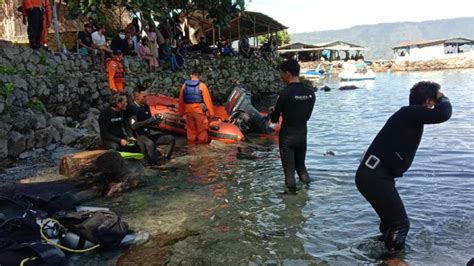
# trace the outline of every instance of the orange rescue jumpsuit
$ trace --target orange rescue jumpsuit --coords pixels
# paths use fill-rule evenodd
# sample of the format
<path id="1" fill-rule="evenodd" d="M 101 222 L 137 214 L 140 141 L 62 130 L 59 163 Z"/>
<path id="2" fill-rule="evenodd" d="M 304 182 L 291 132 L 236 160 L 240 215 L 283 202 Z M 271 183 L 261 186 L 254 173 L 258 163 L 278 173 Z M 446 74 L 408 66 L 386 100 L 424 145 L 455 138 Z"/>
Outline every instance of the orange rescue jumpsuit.
<path id="1" fill-rule="evenodd" d="M 189 103 L 185 103 L 184 91 L 186 86 L 184 83 L 181 89 L 179 99 L 179 115 L 182 116 L 186 113 L 186 125 L 187 139 L 189 143 L 197 143 L 201 144 L 208 143 L 208 130 L 209 124 L 207 116 L 213 117 L 214 115 L 214 109 L 209 91 L 207 87 L 203 82 L 199 82 L 199 88 L 202 94 L 202 103 Z M 203 103 L 207 108 L 207 115 L 203 110 Z M 198 80 L 196 79 L 192 79 L 193 81 Z"/>
<path id="2" fill-rule="evenodd" d="M 125 85 L 125 81 L 123 65 L 122 64 L 118 58 L 114 57 L 108 61 L 107 66 L 108 77 L 109 87 L 111 91 L 116 92 L 124 92 Z"/>
<path id="3" fill-rule="evenodd" d="M 44 2 L 44 6 L 43 25 L 43 29 L 40 42 L 41 45 L 44 46 L 47 44 L 47 39 L 48 29 L 52 19 L 51 5 L 49 0 L 43 0 Z"/>

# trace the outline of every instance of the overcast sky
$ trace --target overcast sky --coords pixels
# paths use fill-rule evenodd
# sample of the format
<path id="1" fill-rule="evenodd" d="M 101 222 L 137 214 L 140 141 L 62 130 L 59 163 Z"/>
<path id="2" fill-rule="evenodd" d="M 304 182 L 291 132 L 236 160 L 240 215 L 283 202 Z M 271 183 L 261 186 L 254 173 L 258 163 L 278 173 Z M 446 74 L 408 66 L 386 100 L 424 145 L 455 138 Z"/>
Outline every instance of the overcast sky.
<path id="1" fill-rule="evenodd" d="M 346 28 L 357 25 L 374 24 L 388 22 L 419 21 L 461 17 L 469 17 L 474 16 L 474 0 L 437 1 L 423 0 L 399 0 L 395 1 L 381 0 L 294 0 L 251 0 L 251 2 L 247 1 L 246 9 L 250 11 L 255 11 L 264 13 L 272 17 L 289 28 L 289 33 L 295 33 Z"/>

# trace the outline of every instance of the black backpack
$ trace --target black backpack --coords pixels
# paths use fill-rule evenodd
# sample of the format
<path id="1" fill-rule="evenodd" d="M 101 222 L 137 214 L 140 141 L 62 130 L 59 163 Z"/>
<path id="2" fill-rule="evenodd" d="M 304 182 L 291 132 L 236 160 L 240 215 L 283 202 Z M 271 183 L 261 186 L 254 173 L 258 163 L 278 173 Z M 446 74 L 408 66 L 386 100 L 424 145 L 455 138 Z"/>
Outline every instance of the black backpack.
<path id="1" fill-rule="evenodd" d="M 98 211 L 92 211 L 70 212 L 59 213 L 54 217 L 69 231 L 75 233 L 81 238 L 78 242 L 85 242 L 84 239 L 95 244 L 100 244 L 102 248 L 109 248 L 118 246 L 124 237 L 131 232 L 127 223 L 123 221 L 114 212 L 103 210 Z"/>
<path id="2" fill-rule="evenodd" d="M 51 245 L 44 243 L 41 239 L 39 232 L 39 227 L 33 214 L 30 203 L 12 199 L 0 196 L 0 265 L 19 265 L 23 261 L 34 258 L 36 259 L 28 261 L 28 265 L 61 265 L 64 259 L 65 255 L 61 250 Z"/>

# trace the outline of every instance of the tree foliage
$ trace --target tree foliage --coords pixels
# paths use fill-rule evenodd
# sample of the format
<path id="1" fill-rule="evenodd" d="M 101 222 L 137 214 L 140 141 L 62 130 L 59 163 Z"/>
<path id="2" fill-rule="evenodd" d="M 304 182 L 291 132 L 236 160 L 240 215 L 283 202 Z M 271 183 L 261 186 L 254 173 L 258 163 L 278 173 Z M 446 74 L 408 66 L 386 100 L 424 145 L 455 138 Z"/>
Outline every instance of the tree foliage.
<path id="1" fill-rule="evenodd" d="M 245 6 L 245 0 L 156 0 L 65 0 L 68 7 L 68 11 L 67 18 L 74 19 L 82 15 L 86 16 L 96 21 L 100 21 L 104 19 L 105 11 L 114 8 L 124 8 L 129 11 L 135 13 L 140 13 L 144 19 L 148 19 L 152 18 L 159 22 L 166 21 L 182 11 L 189 12 L 196 10 L 206 11 L 215 26 L 227 26 L 231 19 L 244 10 Z"/>
<path id="2" fill-rule="evenodd" d="M 285 28 L 285 30 L 279 31 L 276 34 L 276 36 L 278 44 L 279 45 L 289 44 L 291 40 L 288 32 Z M 258 42 L 262 44 L 268 42 L 269 36 L 267 35 L 260 35 L 262 36 L 258 36 Z"/>

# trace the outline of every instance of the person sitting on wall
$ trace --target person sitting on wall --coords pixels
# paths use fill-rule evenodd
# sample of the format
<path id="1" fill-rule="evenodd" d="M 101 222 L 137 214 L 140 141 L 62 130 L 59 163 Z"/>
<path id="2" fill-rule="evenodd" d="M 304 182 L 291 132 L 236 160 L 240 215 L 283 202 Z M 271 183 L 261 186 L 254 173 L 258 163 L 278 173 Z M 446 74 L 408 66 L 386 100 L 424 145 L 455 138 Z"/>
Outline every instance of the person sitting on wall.
<path id="1" fill-rule="evenodd" d="M 172 71 L 174 71 L 177 69 L 181 70 L 183 68 L 180 68 L 178 64 L 176 59 L 176 55 L 172 52 L 170 39 L 166 39 L 164 44 L 160 45 L 160 58 L 169 62 L 170 62 L 170 66 Z"/>
<path id="2" fill-rule="evenodd" d="M 95 46 L 93 43 L 91 35 L 93 31 L 93 26 L 90 24 L 85 24 L 84 27 L 84 31 L 79 32 L 77 37 L 77 41 L 79 48 L 79 54 L 84 55 L 84 56 L 89 54 L 90 55 L 92 64 L 94 69 L 98 68 L 97 67 L 96 63 L 95 58 L 96 51 Z"/>
<path id="3" fill-rule="evenodd" d="M 105 27 L 103 26 L 99 26 L 97 31 L 93 32 L 91 36 L 93 42 L 95 46 L 98 50 L 100 54 L 100 67 L 101 69 L 105 69 L 105 62 L 106 56 L 110 56 L 113 52 L 113 50 L 108 47 L 105 36 Z"/>
<path id="4" fill-rule="evenodd" d="M 243 57 L 250 58 L 252 53 L 250 46 L 249 41 L 246 35 L 243 35 L 239 42 L 239 54 L 243 56 Z"/>
<path id="5" fill-rule="evenodd" d="M 147 91 L 145 86 L 139 85 L 134 90 L 133 97 L 134 101 L 128 106 L 127 113 L 128 121 L 132 130 L 137 138 L 138 144 L 142 152 L 146 156 L 148 163 L 155 165 L 160 165 L 160 159 L 169 160 L 174 149 L 175 143 L 175 138 L 171 135 L 165 134 L 160 131 L 149 127 L 158 124 L 164 120 L 164 117 L 158 113 L 153 116 L 152 117 L 149 105 L 146 102 Z M 157 145 L 165 145 L 164 153 L 160 155 L 157 149 Z"/>
<path id="6" fill-rule="evenodd" d="M 159 66 L 158 60 L 157 59 L 153 54 L 151 51 L 148 37 L 143 37 L 141 41 L 140 52 L 140 57 L 147 61 L 148 67 L 149 72 L 153 72 L 157 70 Z"/>
<path id="7" fill-rule="evenodd" d="M 234 56 L 237 54 L 233 50 L 231 46 L 231 44 L 228 40 L 226 36 L 221 36 L 221 38 L 217 44 L 219 52 L 221 56 Z"/>
<path id="8" fill-rule="evenodd" d="M 106 149 L 111 149 L 119 151 L 135 152 L 139 152 L 139 148 L 136 144 L 136 140 L 133 136 L 132 132 L 126 120 L 127 98 L 125 94 L 121 93 L 114 93 L 111 97 L 110 106 L 100 113 L 99 118 L 100 135 L 102 143 L 102 147 Z"/>

